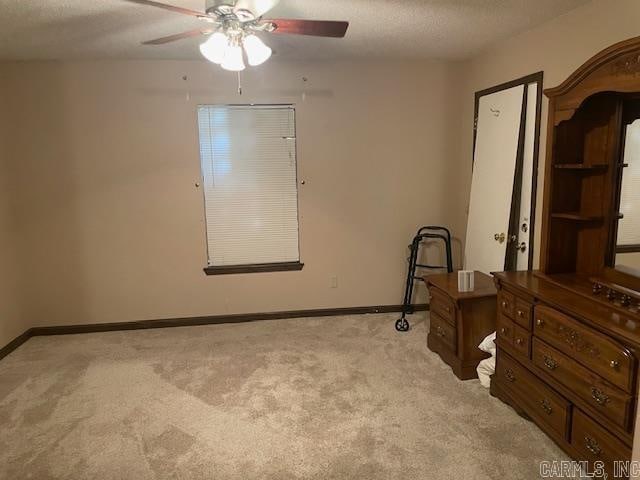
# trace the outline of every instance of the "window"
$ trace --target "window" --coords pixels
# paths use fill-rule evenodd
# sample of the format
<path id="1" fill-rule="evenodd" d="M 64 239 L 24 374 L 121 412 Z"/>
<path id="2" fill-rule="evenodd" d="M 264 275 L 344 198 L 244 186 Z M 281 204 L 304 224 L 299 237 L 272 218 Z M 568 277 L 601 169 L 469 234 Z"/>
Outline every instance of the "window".
<path id="1" fill-rule="evenodd" d="M 297 270 L 302 268 L 299 256 L 296 157 L 295 112 L 293 105 L 266 105 L 224 106 L 204 105 L 198 107 L 200 150 L 204 190 L 208 255 L 208 267 L 204 269 L 208 274 L 239 273 L 254 271 Z"/>

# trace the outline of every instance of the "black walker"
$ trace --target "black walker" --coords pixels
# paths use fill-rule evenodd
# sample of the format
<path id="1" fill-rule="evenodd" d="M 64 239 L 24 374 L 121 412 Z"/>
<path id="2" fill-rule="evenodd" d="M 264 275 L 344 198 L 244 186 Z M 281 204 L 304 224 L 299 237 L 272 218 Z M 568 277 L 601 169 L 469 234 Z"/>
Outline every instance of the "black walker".
<path id="1" fill-rule="evenodd" d="M 447 228 L 438 226 L 426 226 L 419 229 L 410 246 L 408 246 L 410 253 L 408 260 L 409 265 L 408 270 L 401 318 L 396 321 L 395 326 L 396 330 L 400 332 L 404 332 L 408 331 L 410 327 L 409 323 L 406 319 L 406 315 L 413 313 L 412 300 L 413 289 L 415 280 L 422 280 L 421 277 L 416 276 L 416 268 L 437 269 L 446 269 L 449 273 L 453 272 L 451 245 L 451 236 L 450 232 Z M 420 264 L 417 263 L 418 256 L 421 243 L 426 239 L 439 240 L 444 242 L 446 253 L 446 266 L 436 266 Z"/>

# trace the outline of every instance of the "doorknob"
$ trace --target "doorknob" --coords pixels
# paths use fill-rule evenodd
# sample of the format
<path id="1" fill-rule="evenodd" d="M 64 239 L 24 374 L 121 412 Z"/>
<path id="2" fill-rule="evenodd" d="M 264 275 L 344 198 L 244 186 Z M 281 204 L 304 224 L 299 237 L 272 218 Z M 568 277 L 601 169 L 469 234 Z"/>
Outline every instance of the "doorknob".
<path id="1" fill-rule="evenodd" d="M 505 242 L 506 237 L 505 233 L 499 233 L 501 234 L 496 233 L 493 238 L 501 244 Z"/>
<path id="2" fill-rule="evenodd" d="M 523 253 L 525 252 L 527 248 L 527 244 L 525 242 L 521 242 L 517 247 L 518 250 Z"/>

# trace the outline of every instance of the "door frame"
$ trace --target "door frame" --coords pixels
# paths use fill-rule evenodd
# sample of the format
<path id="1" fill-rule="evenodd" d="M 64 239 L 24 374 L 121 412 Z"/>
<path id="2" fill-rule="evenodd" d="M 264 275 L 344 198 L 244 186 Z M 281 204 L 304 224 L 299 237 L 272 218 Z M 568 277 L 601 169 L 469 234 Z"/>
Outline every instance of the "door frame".
<path id="1" fill-rule="evenodd" d="M 472 156 L 472 166 L 474 161 L 477 135 L 479 102 L 481 97 L 512 88 L 521 85 L 525 85 L 525 95 L 526 97 L 527 85 L 537 83 L 536 106 L 534 136 L 534 143 L 532 177 L 530 226 L 529 231 L 529 241 L 528 245 L 529 251 L 528 266 L 528 270 L 532 270 L 534 252 L 537 194 L 537 185 L 539 165 L 540 136 L 541 128 L 542 99 L 544 75 L 543 70 L 508 82 L 475 92 L 474 105 L 473 135 Z M 522 165 L 523 161 L 524 149 L 519 149 L 516 161 L 516 171 L 518 171 L 518 165 Z M 520 195 L 521 183 L 516 192 L 514 188 L 514 194 Z M 519 215 L 519 212 L 512 212 L 512 215 Z M 524 143 L 524 138 L 520 138 L 519 142 Z"/>

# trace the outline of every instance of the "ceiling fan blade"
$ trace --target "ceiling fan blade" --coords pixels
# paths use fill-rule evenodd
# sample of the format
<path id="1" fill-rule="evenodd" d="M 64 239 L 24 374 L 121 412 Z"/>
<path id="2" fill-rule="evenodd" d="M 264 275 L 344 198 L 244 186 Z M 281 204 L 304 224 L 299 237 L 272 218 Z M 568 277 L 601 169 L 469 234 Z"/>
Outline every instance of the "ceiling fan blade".
<path id="1" fill-rule="evenodd" d="M 248 10 L 252 12 L 256 17 L 260 17 L 273 8 L 279 3 L 279 0 L 237 0 L 234 7 L 234 11 L 241 10 Z"/>
<path id="2" fill-rule="evenodd" d="M 200 17 L 207 17 L 206 13 L 184 8 L 166 4 L 149 0 L 125 0 L 127 1 L 143 5 L 152 6 L 179 13 L 191 16 Z"/>
<path id="3" fill-rule="evenodd" d="M 188 31 L 177 34 L 156 39 L 144 42 L 143 41 L 143 45 L 160 45 L 183 39 L 197 36 L 202 35 L 206 35 L 214 31 L 210 29 L 196 29 L 194 30 Z"/>
<path id="4" fill-rule="evenodd" d="M 341 38 L 345 35 L 350 22 L 338 21 L 323 21 L 311 20 L 289 19 L 268 19 L 276 28 L 270 33 L 294 34 Z"/>

